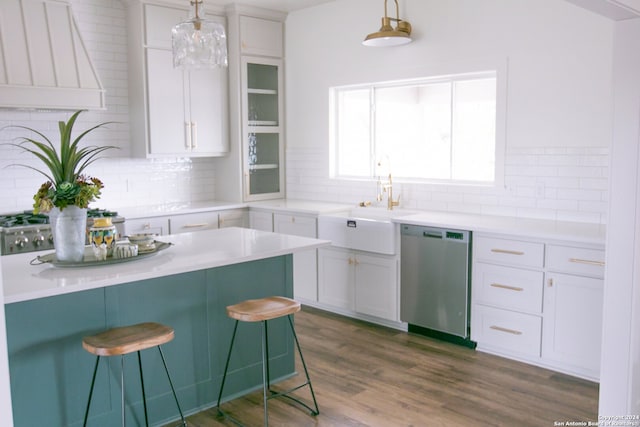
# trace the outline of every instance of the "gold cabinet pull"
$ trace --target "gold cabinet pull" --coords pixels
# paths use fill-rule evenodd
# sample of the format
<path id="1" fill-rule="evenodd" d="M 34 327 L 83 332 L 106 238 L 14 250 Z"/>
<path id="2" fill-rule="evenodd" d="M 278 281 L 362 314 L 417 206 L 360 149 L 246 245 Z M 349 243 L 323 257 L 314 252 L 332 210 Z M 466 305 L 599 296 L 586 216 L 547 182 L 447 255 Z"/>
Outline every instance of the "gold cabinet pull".
<path id="1" fill-rule="evenodd" d="M 185 228 L 200 228 L 205 227 L 209 225 L 208 223 L 197 223 L 193 224 L 186 224 L 182 227 Z"/>
<path id="2" fill-rule="evenodd" d="M 605 262 L 603 261 L 591 260 L 576 258 L 569 258 L 569 262 L 574 263 L 584 264 L 597 266 L 601 266 L 601 267 L 605 266 Z"/>
<path id="3" fill-rule="evenodd" d="M 524 252 L 520 251 L 510 250 L 494 248 L 490 250 L 492 251 L 490 252 L 497 253 L 514 255 L 524 255 Z"/>
<path id="4" fill-rule="evenodd" d="M 497 283 L 493 283 L 489 285 L 492 287 L 509 290 L 513 291 L 522 292 L 524 289 L 520 287 L 518 287 L 507 285 Z"/>
<path id="5" fill-rule="evenodd" d="M 522 335 L 522 332 L 520 331 L 515 330 L 501 327 L 499 326 L 492 325 L 491 327 L 490 325 L 490 329 L 515 335 Z"/>

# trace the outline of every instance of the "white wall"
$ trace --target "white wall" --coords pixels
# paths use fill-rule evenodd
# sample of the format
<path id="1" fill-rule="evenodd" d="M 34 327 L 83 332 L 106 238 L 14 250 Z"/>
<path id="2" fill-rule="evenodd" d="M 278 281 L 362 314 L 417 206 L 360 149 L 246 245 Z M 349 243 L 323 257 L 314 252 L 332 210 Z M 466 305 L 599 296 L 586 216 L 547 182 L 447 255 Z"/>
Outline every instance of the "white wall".
<path id="1" fill-rule="evenodd" d="M 179 203 L 214 199 L 215 195 L 214 173 L 211 159 L 190 160 L 173 158 L 159 160 L 129 159 L 130 149 L 127 62 L 126 13 L 124 4 L 119 0 L 71 0 L 79 27 L 106 92 L 107 110 L 84 113 L 76 124 L 76 129 L 80 131 L 100 122 L 115 121 L 120 123 L 96 131 L 86 139 L 87 143 L 116 145 L 122 148 L 108 154 L 117 157 L 96 162 L 88 171 L 102 180 L 105 185 L 102 198 L 92 206 L 109 209 L 135 205 L 155 205 L 165 203 Z M 45 178 L 30 170 L 7 166 L 18 163 L 37 165 L 30 156 L 21 154 L 16 150 L 0 145 L 0 213 L 29 209 L 33 202 L 32 197 Z M 33 127 L 49 135 L 53 141 L 57 141 L 57 121 L 67 119 L 71 112 L 53 112 L 0 110 L 0 128 L 15 124 Z M 0 132 L 0 144 L 26 133 L 5 130 Z"/>
<path id="2" fill-rule="evenodd" d="M 340 0 L 290 14 L 286 23 L 287 197 L 356 202 L 373 196 L 376 185 L 328 180 L 328 91 L 331 86 L 476 70 L 508 63 L 505 188 L 493 189 L 399 184 L 405 207 L 508 215 L 601 223 L 606 223 L 608 158 L 611 135 L 611 69 L 613 26 L 612 21 L 561 0 L 447 0 L 401 0 L 401 16 L 412 23 L 415 42 L 396 48 L 366 48 L 360 44 L 366 34 L 377 30 L 383 11 L 383 3 L 366 0 Z"/>
<path id="3" fill-rule="evenodd" d="M 640 36 L 640 18 L 616 24 L 614 59 L 614 113 L 613 144 L 611 157 L 610 222 L 607 228 L 607 244 L 604 304 L 599 415 L 607 416 L 640 414 L 640 173 L 640 79 L 640 52 L 637 47 Z"/>

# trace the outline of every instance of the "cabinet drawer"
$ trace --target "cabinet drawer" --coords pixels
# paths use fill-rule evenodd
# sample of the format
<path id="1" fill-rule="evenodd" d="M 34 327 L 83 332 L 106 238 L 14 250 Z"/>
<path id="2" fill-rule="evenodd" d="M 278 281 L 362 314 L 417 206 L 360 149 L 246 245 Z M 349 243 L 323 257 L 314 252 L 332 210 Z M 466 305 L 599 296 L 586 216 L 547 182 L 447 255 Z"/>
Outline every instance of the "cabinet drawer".
<path id="1" fill-rule="evenodd" d="M 304 237 L 317 238 L 317 222 L 316 217 L 296 215 L 278 213 L 274 213 L 273 218 L 274 228 L 274 232 Z"/>
<path id="2" fill-rule="evenodd" d="M 534 313 L 542 313 L 543 276 L 542 272 L 526 270 L 480 263 L 476 263 L 473 269 L 472 292 L 475 301 L 491 305 Z"/>
<path id="3" fill-rule="evenodd" d="M 604 250 L 582 248 L 557 245 L 547 245 L 547 250 L 545 262 L 548 270 L 578 274 L 604 278 L 605 254 Z"/>
<path id="4" fill-rule="evenodd" d="M 518 354 L 539 357 L 541 349 L 541 335 L 542 319 L 538 316 L 525 314 L 474 304 L 473 308 L 472 339 L 482 346 L 490 347 Z"/>
<path id="5" fill-rule="evenodd" d="M 543 266 L 544 254 L 544 244 L 540 243 L 480 236 L 475 239 L 473 243 L 473 251 L 475 259 L 493 262 L 496 262 L 520 266 L 537 267 L 541 268 Z"/>
<path id="6" fill-rule="evenodd" d="M 152 217 L 146 218 L 127 219 L 124 224 L 125 228 L 125 235 L 141 234 L 146 233 L 160 235 L 165 235 L 169 233 L 169 221 L 167 217 Z"/>
<path id="7" fill-rule="evenodd" d="M 218 229 L 218 212 L 203 212 L 201 213 L 196 213 L 172 216 L 170 219 L 170 228 L 171 234 L 173 234 L 211 229 Z"/>

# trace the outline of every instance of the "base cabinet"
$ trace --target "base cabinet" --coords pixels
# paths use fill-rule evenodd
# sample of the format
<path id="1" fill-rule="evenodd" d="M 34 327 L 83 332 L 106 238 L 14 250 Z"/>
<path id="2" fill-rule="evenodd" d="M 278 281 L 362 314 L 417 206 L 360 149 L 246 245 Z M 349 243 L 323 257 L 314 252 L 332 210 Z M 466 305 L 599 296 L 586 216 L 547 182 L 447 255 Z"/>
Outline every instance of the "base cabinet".
<path id="1" fill-rule="evenodd" d="M 601 343 L 604 264 L 604 250 L 602 246 L 565 242 L 547 242 L 540 240 L 513 239 L 508 236 L 476 234 L 474 238 L 472 275 L 472 339 L 478 343 L 478 349 L 546 367 L 570 374 L 597 381 L 599 377 Z"/>
<path id="2" fill-rule="evenodd" d="M 546 280 L 544 304 L 545 310 L 545 320 L 543 332 L 543 358 L 568 366 L 577 367 L 587 373 L 591 373 L 595 375 L 599 372 L 600 363 L 604 281 L 599 279 L 556 273 L 548 273 Z"/>
<path id="3" fill-rule="evenodd" d="M 398 258 L 394 256 L 377 255 L 359 251 L 335 248 L 323 248 L 318 250 L 318 264 L 319 302 L 337 308 L 394 322 L 398 322 Z"/>

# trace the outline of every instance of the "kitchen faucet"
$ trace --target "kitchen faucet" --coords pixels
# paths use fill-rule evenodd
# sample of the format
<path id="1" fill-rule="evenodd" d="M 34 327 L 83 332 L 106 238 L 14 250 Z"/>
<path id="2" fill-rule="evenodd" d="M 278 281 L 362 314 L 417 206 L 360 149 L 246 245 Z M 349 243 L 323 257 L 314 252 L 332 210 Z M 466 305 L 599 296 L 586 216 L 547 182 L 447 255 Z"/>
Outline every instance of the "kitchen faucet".
<path id="1" fill-rule="evenodd" d="M 392 211 L 394 206 L 399 206 L 400 200 L 400 195 L 397 200 L 393 200 L 393 189 L 392 176 L 389 172 L 387 183 L 382 183 L 382 191 L 387 193 L 387 209 Z M 379 202 L 382 200 L 382 196 L 380 193 L 377 198 Z"/>

